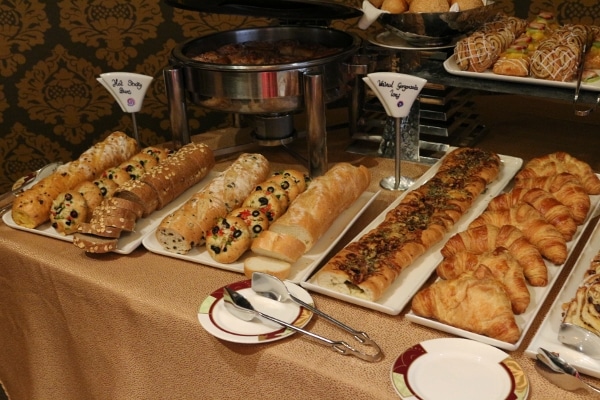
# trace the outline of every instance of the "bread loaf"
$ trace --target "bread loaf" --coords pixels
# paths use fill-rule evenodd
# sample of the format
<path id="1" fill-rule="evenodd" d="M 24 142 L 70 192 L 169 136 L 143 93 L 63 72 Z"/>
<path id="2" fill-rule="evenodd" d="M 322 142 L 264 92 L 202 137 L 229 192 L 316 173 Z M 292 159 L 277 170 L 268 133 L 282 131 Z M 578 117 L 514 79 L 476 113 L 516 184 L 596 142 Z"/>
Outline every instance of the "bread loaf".
<path id="1" fill-rule="evenodd" d="M 166 158 L 143 174 L 138 180 L 129 180 L 115 192 L 115 197 L 104 199 L 100 206 L 96 207 L 89 222 L 88 233 L 77 232 L 74 238 L 74 244 L 88 252 L 99 253 L 113 251 L 117 248 L 118 238 L 106 237 L 103 233 L 116 228 L 121 231 L 132 231 L 135 227 L 136 221 L 141 217 L 149 214 L 179 195 L 206 176 L 215 163 L 214 155 L 207 145 L 191 143 L 183 147 L 171 156 Z M 159 179 L 159 172 L 164 172 L 168 174 L 169 179 L 165 180 Z"/>
<path id="2" fill-rule="evenodd" d="M 318 239 L 326 232 L 337 217 L 346 209 L 366 190 L 370 182 L 370 171 L 364 166 L 355 167 L 348 163 L 339 163 L 332 167 L 323 175 L 314 179 L 303 193 L 298 196 L 290 205 L 286 213 L 270 225 L 269 231 L 289 235 L 297 238 L 305 244 L 305 251 L 309 251 Z"/>
<path id="3" fill-rule="evenodd" d="M 291 271 L 291 264 L 288 262 L 263 256 L 249 256 L 244 261 L 244 272 L 245 276 L 251 279 L 254 272 L 263 272 L 275 276 L 280 279 L 283 280 L 287 279 Z"/>
<path id="4" fill-rule="evenodd" d="M 218 218 L 225 216 L 234 209 L 239 207 L 254 187 L 268 176 L 270 168 L 267 160 L 260 154 L 245 154 L 241 155 L 222 173 L 175 211 L 163 219 L 155 232 L 157 240 L 165 250 L 179 254 L 186 254 L 196 246 L 203 244 L 205 232 L 212 228 Z"/>
<path id="5" fill-rule="evenodd" d="M 105 139 L 84 152 L 77 160 L 67 163 L 58 168 L 56 172 L 42 180 L 18 197 L 13 203 L 12 212 L 13 219 L 18 225 L 33 229 L 48 221 L 52 202 L 60 193 L 73 189 L 82 182 L 95 179 L 105 170 L 126 160 L 134 154 L 138 148 L 137 142 L 122 132 L 114 132 Z"/>
<path id="6" fill-rule="evenodd" d="M 293 235 L 274 232 L 270 230 L 264 231 L 255 238 L 250 248 L 254 254 L 281 260 L 290 263 L 296 262 L 306 251 L 306 247 L 303 242 Z"/>

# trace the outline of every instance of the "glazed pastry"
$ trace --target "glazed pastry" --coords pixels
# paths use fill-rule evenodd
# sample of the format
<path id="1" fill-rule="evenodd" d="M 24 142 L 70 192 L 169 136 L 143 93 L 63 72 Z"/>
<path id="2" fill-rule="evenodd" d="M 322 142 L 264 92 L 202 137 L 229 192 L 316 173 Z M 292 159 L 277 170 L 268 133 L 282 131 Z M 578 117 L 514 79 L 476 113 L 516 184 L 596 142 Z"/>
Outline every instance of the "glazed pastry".
<path id="1" fill-rule="evenodd" d="M 509 343 L 516 343 L 520 336 L 520 330 L 515 320 L 510 300 L 503 287 L 492 275 L 487 267 L 480 265 L 475 272 L 467 272 L 452 280 L 441 280 L 422 290 L 413 297 L 412 304 L 412 311 L 417 315 L 427 318 L 432 318 L 446 324 L 478 334 Z"/>
<path id="2" fill-rule="evenodd" d="M 523 232 L 524 236 L 535 246 L 539 249 L 540 253 L 547 259 L 556 265 L 560 265 L 566 261 L 567 253 L 566 242 L 561 233 L 553 226 L 546 221 L 540 213 L 527 203 L 521 203 L 507 210 L 485 211 L 470 223 L 469 228 L 489 224 L 499 227 L 506 225 L 513 225 Z"/>
<path id="3" fill-rule="evenodd" d="M 210 256 L 216 261 L 221 263 L 228 264 L 237 261 L 245 251 L 250 248 L 251 240 L 251 235 L 245 221 L 238 217 L 230 216 L 224 218 L 219 218 L 214 226 L 206 233 L 206 248 Z"/>
<path id="4" fill-rule="evenodd" d="M 481 265 L 488 267 L 492 274 L 503 286 L 511 301 L 512 309 L 515 314 L 521 314 L 525 312 L 530 302 L 530 294 L 527 286 L 522 267 L 506 248 L 499 247 L 492 251 L 481 253 L 477 253 L 465 251 L 457 253 L 443 260 L 438 266 L 436 271 L 439 277 L 443 279 L 456 279 L 462 274 L 469 271 L 473 272 Z"/>

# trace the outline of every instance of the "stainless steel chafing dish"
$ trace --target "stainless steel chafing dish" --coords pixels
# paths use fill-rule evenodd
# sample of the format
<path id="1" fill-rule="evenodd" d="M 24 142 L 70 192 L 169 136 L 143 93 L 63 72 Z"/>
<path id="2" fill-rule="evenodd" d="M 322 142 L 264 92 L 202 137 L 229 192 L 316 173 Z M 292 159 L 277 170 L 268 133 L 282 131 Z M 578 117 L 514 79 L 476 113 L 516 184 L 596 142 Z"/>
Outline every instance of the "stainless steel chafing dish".
<path id="1" fill-rule="evenodd" d="M 311 25 L 296 22 L 292 25 L 284 25 L 243 29 L 221 32 L 190 40 L 177 46 L 172 52 L 171 67 L 165 70 L 165 79 L 169 101 L 170 115 L 174 139 L 183 143 L 189 141 L 186 113 L 186 100 L 213 110 L 243 114 L 255 129 L 254 135 L 259 144 L 268 145 L 286 144 L 294 138 L 292 115 L 305 110 L 309 155 L 309 174 L 321 175 L 327 169 L 325 119 L 325 105 L 348 94 L 353 73 L 349 59 L 359 50 L 361 42 L 355 35 L 322 26 L 313 26 L 315 19 L 324 20 L 328 18 L 350 17 L 362 15 L 360 11 L 340 4 L 321 1 L 248 1 L 228 2 L 216 0 L 201 1 L 181 0 L 171 0 L 166 2 L 176 7 L 201 11 L 272 17 L 276 17 L 283 21 L 297 20 L 301 17 L 310 19 Z M 288 39 L 306 43 L 317 43 L 336 50 L 328 55 L 299 62 L 265 65 L 229 65 L 198 61 L 193 57 L 204 52 L 215 50 L 224 45 L 257 41 L 272 42 Z"/>

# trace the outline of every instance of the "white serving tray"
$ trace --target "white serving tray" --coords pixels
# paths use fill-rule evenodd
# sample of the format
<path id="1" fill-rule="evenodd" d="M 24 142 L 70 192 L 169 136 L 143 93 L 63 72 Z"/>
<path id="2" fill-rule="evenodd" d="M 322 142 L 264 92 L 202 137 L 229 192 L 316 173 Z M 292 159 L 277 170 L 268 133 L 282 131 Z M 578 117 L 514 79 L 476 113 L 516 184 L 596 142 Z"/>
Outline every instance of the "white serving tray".
<path id="1" fill-rule="evenodd" d="M 521 77 L 496 74 L 491 71 L 477 72 L 461 70 L 456 63 L 455 56 L 453 54 L 442 64 L 447 72 L 453 75 L 479 79 L 494 80 L 505 82 L 516 83 L 530 84 L 563 88 L 570 89 L 575 89 L 576 85 L 576 81 L 562 82 L 536 78 L 534 77 Z M 600 81 L 596 81 L 591 83 L 582 82 L 581 89 L 593 91 L 600 91 Z"/>
<path id="2" fill-rule="evenodd" d="M 440 251 L 447 240 L 456 233 L 465 230 L 469 223 L 482 213 L 491 199 L 501 192 L 512 179 L 522 165 L 523 159 L 501 155 L 502 167 L 498 176 L 476 200 L 472 206 L 446 235 L 444 239 L 430 249 L 410 266 L 402 271 L 401 275 L 396 279 L 381 298 L 374 302 L 341 293 L 318 285 L 313 277 L 300 283 L 304 288 L 330 296 L 347 302 L 393 315 L 399 314 L 429 277 L 442 259 Z M 354 242 L 376 227 L 384 220 L 386 214 L 400 203 L 408 191 L 403 193 L 353 239 Z M 435 175 L 440 165 L 441 159 L 414 182 L 413 188 L 418 188 Z"/>
<path id="3" fill-rule="evenodd" d="M 135 250 L 142 242 L 145 236 L 153 232 L 158 225 L 173 207 L 179 207 L 194 193 L 204 186 L 218 174 L 214 172 L 209 172 L 209 174 L 198 183 L 183 193 L 166 207 L 160 210 L 155 211 L 148 217 L 142 218 L 137 221 L 133 232 L 123 232 L 119 240 L 117 249 L 113 252 L 121 254 L 129 254 Z M 47 222 L 34 229 L 24 227 L 16 224 L 12 217 L 12 213 L 8 212 L 3 215 L 3 221 L 9 226 L 16 229 L 69 242 L 73 242 L 73 235 L 64 235 L 58 232 L 52 227 L 50 222 Z"/>
<path id="4" fill-rule="evenodd" d="M 479 341 L 503 349 L 511 351 L 519 348 L 538 313 L 555 283 L 564 265 L 556 266 L 544 260 L 547 266 L 548 272 L 548 284 L 544 287 L 533 287 L 528 285 L 531 298 L 530 303 L 525 313 L 515 316 L 517 324 L 521 330 L 521 334 L 518 341 L 514 344 L 494 339 L 450 326 L 431 319 L 418 316 L 411 311 L 405 317 L 412 322 L 433 328 L 462 337 Z M 586 221 L 579 226 L 572 240 L 567 243 L 568 259 L 571 255 L 582 234 L 593 215 L 597 212 L 600 202 L 600 195 L 590 196 L 591 206 Z"/>
<path id="5" fill-rule="evenodd" d="M 364 192 L 357 200 L 336 219 L 332 225 L 325 233 L 315 244 L 313 248 L 292 265 L 291 273 L 287 280 L 296 283 L 300 282 L 305 279 L 319 264 L 324 258 L 375 199 L 379 193 Z M 150 234 L 145 237 L 142 244 L 151 252 L 174 258 L 193 262 L 213 267 L 241 273 L 244 274 L 244 259 L 252 254 L 249 250 L 239 259 L 235 263 L 226 264 L 220 263 L 214 260 L 207 251 L 205 246 L 195 247 L 188 253 L 184 255 L 173 253 L 165 250 L 158 242 L 154 234 Z M 174 205 L 168 209 L 173 211 L 176 209 Z"/>
<path id="6" fill-rule="evenodd" d="M 561 357 L 578 369 L 581 373 L 600 378 L 600 360 L 593 359 L 561 343 L 558 339 L 558 333 L 560 325 L 562 321 L 562 305 L 572 300 L 575 296 L 577 290 L 583 281 L 584 273 L 588 269 L 593 258 L 600 250 L 600 223 L 596 223 L 593 231 L 578 258 L 569 276 L 544 319 L 537 332 L 526 349 L 525 354 L 531 358 L 535 358 L 539 348 L 541 347 L 547 350 L 559 353 Z"/>

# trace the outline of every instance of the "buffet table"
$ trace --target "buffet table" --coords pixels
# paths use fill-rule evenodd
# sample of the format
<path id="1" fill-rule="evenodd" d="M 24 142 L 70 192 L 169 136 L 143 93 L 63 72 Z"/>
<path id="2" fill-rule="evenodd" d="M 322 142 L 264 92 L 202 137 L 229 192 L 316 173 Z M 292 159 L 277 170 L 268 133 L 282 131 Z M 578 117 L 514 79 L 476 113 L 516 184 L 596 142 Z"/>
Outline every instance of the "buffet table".
<path id="1" fill-rule="evenodd" d="M 141 247 L 129 255 L 89 255 L 67 242 L 12 229 L 2 223 L 0 230 L 0 380 L 11 399 L 182 399 L 215 398 L 238 399 L 258 398 L 265 399 L 293 398 L 312 399 L 398 399 L 390 380 L 390 368 L 396 357 L 409 347 L 425 340 L 452 336 L 411 322 L 404 317 L 408 307 L 396 317 L 350 304 L 316 293 L 311 293 L 317 307 L 356 328 L 367 332 L 383 349 L 384 359 L 374 364 L 337 354 L 318 342 L 298 334 L 268 344 L 239 344 L 222 341 L 207 333 L 198 323 L 197 308 L 209 293 L 225 285 L 245 279 L 240 274 L 154 254 Z M 509 354 L 521 365 L 530 381 L 530 399 L 564 398 L 569 399 L 586 398 L 586 392 L 567 392 L 548 382 L 535 371 L 533 361 L 523 353 L 569 271 L 566 267 L 522 347 Z M 371 191 L 377 191 L 380 178 L 394 173 L 393 160 L 363 157 L 346 153 L 330 143 L 329 162 L 348 161 L 365 164 L 373 173 Z M 333 251 L 353 237 L 388 205 L 397 194 L 383 191 Z M 264 148 L 260 151 L 275 165 L 303 168 L 296 158 L 281 148 Z M 332 339 L 350 340 L 343 331 L 315 316 L 306 328 Z M 420 164 L 403 164 L 403 173 L 413 177 L 421 175 L 428 167 Z M 231 155 L 218 159 L 217 170 L 221 170 L 236 157 Z"/>

